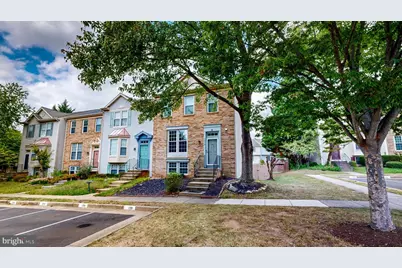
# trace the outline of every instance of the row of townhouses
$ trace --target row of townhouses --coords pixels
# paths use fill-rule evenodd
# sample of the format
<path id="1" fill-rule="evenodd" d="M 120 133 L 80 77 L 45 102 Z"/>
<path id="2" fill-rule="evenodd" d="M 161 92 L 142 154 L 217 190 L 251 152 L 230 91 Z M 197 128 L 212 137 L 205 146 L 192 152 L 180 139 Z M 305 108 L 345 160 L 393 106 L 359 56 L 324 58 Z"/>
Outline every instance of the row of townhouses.
<path id="1" fill-rule="evenodd" d="M 47 172 L 49 177 L 54 170 L 65 170 L 72 174 L 77 172 L 82 165 L 90 165 L 93 172 L 104 174 L 117 174 L 134 169 L 149 171 L 150 177 L 163 178 L 170 172 L 177 172 L 190 177 L 194 176 L 195 163 L 205 168 L 216 166 L 227 176 L 239 177 L 241 173 L 241 122 L 234 110 L 225 103 L 205 93 L 200 101 L 196 101 L 196 96 L 191 94 L 184 96 L 181 107 L 173 111 L 168 109 L 161 115 L 156 117 L 151 121 L 139 123 L 138 118 L 139 112 L 130 109 L 131 105 L 127 96 L 123 94 L 119 94 L 101 109 L 97 109 L 66 114 L 43 107 L 28 117 L 23 126 L 23 136 L 19 158 L 18 172 L 27 172 L 32 175 L 38 173 L 38 164 L 32 151 L 32 146 L 36 145 L 42 148 L 48 148 L 52 153 L 51 166 Z"/>

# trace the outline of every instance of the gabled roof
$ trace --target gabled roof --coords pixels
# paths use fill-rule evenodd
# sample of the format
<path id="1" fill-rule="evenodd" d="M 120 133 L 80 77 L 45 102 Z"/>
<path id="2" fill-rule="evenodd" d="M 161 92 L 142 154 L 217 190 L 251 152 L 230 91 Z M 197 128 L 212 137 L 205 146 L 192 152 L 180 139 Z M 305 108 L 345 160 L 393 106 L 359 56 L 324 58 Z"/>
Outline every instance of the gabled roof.
<path id="1" fill-rule="evenodd" d="M 32 117 L 34 117 L 40 122 L 41 120 L 46 121 L 54 121 L 64 116 L 68 115 L 68 113 L 64 113 L 56 111 L 52 109 L 45 107 L 42 106 L 35 112 L 30 115 L 23 123 L 24 124 L 28 124 Z M 49 119 L 45 119 L 43 118 L 39 115 L 41 111 L 43 111 L 50 117 Z"/>
<path id="2" fill-rule="evenodd" d="M 122 93 L 119 93 L 116 97 L 111 100 L 104 108 L 101 109 L 104 110 L 108 110 L 111 105 L 121 97 L 127 100 L 128 102 L 130 98 L 126 95 Z"/>
<path id="3" fill-rule="evenodd" d="M 73 118 L 87 117 L 91 116 L 100 115 L 102 114 L 102 110 L 100 109 L 92 109 L 94 110 L 89 110 L 76 112 L 68 114 L 62 118 L 70 119 Z"/>
<path id="4" fill-rule="evenodd" d="M 124 128 L 120 129 L 117 129 L 112 131 L 109 135 L 109 137 L 123 137 L 130 138 L 130 135 L 128 131 Z"/>

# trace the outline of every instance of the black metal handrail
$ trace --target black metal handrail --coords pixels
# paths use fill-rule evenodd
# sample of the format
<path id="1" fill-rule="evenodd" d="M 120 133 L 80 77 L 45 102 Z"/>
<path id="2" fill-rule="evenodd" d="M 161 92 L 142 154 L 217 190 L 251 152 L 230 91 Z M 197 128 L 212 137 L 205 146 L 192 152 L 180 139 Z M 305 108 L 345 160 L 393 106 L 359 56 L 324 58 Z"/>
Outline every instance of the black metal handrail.
<path id="1" fill-rule="evenodd" d="M 201 156 L 201 152 L 197 157 L 197 158 L 194 163 L 194 177 L 196 177 L 198 173 L 199 167 L 199 160 Z"/>
<path id="2" fill-rule="evenodd" d="M 221 156 L 217 155 L 216 155 L 213 166 L 212 169 L 213 167 L 213 178 L 216 179 L 215 176 L 216 173 L 217 175 L 217 170 L 220 166 L 221 160 Z"/>

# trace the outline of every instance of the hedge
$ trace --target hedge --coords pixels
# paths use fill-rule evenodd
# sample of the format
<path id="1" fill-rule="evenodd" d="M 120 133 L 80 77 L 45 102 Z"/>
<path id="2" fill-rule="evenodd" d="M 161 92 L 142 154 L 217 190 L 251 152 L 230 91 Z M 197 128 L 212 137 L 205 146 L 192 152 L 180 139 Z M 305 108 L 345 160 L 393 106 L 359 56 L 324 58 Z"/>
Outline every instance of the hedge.
<path id="1" fill-rule="evenodd" d="M 386 167 L 391 168 L 393 168 L 402 169 L 402 162 L 394 161 L 389 161 L 386 163 Z"/>
<path id="2" fill-rule="evenodd" d="M 384 155 L 382 156 L 383 164 L 385 167 L 387 163 L 388 162 L 390 161 L 395 162 L 401 162 L 402 160 L 402 156 L 398 155 Z"/>
<path id="3" fill-rule="evenodd" d="M 365 160 L 364 156 L 356 156 L 356 162 L 358 165 L 365 166 Z"/>

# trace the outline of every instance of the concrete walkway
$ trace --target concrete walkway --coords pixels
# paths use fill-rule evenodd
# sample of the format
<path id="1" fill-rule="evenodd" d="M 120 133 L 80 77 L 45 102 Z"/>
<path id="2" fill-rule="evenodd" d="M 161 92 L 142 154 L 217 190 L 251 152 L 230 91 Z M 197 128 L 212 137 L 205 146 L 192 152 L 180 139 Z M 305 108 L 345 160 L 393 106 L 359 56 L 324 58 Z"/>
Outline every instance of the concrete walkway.
<path id="1" fill-rule="evenodd" d="M 345 208 L 367 208 L 369 205 L 368 201 L 329 200 L 299 200 L 277 199 L 203 199 L 191 197 L 120 197 L 116 196 L 106 197 L 96 197 L 92 195 L 74 196 L 35 195 L 31 195 L 18 193 L 19 194 L 0 194 L 0 197 L 15 198 L 55 199 L 74 200 L 81 202 L 90 201 L 107 201 L 130 202 L 145 202 L 170 203 L 193 204 L 240 205 L 267 206 L 307 207 L 319 207 L 326 208 L 330 207 Z M 393 209 L 402 209 L 402 207 L 393 207 Z"/>
<path id="2" fill-rule="evenodd" d="M 351 189 L 355 191 L 363 193 L 368 194 L 368 190 L 367 186 L 364 186 L 360 185 L 350 182 L 344 181 L 339 179 L 331 178 L 321 175 L 306 175 L 313 178 L 325 181 Z M 402 210 L 402 196 L 397 194 L 392 193 L 388 193 L 388 196 L 391 209 L 398 209 Z"/>

